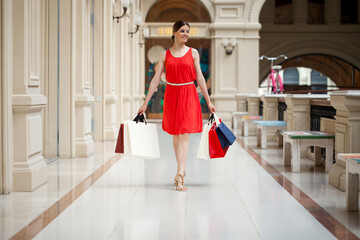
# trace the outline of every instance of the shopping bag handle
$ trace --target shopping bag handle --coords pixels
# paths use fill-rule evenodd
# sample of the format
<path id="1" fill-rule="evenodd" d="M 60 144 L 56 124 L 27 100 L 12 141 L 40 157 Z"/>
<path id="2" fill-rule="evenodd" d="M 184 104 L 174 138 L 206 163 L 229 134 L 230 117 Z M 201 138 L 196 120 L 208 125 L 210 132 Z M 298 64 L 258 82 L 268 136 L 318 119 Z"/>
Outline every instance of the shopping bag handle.
<path id="1" fill-rule="evenodd" d="M 220 121 L 218 115 L 217 117 L 216 113 L 213 113 L 210 115 L 209 122 L 213 123 L 211 122 L 215 121 L 216 122 L 216 126 L 219 126 L 220 125 Z"/>
<path id="2" fill-rule="evenodd" d="M 144 114 L 139 114 L 132 120 L 136 122 L 136 123 L 140 122 L 144 122 L 146 125 L 147 123 L 146 119 L 144 115 Z"/>

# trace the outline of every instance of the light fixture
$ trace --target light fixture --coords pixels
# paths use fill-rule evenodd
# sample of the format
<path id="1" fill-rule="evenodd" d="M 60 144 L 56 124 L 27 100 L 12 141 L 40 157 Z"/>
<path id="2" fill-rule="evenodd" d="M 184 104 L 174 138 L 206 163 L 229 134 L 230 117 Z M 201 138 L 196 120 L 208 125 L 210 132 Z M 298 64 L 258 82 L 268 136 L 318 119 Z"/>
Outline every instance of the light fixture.
<path id="1" fill-rule="evenodd" d="M 231 55 L 237 43 L 235 38 L 231 38 L 229 42 L 229 39 L 225 38 L 223 38 L 222 41 L 222 45 L 224 46 L 225 52 L 227 55 Z"/>
<path id="2" fill-rule="evenodd" d="M 130 4 L 130 0 L 121 0 L 121 4 L 123 8 L 123 14 L 120 16 L 112 16 L 114 17 L 112 18 L 117 20 L 117 23 L 119 23 L 119 19 L 123 17 L 126 13 L 128 9 Z"/>
<path id="3" fill-rule="evenodd" d="M 150 32 L 150 31 L 149 27 L 143 27 L 142 30 L 142 34 L 144 41 L 143 43 L 139 43 L 140 47 L 145 44 L 147 38 L 149 38 Z"/>
<path id="4" fill-rule="evenodd" d="M 128 32 L 129 35 L 130 33 L 132 38 L 133 36 L 133 34 L 137 33 L 140 27 L 142 19 L 142 15 L 141 12 L 137 12 L 139 13 L 135 13 L 134 16 L 134 24 L 136 25 L 136 29 L 132 32 Z"/>

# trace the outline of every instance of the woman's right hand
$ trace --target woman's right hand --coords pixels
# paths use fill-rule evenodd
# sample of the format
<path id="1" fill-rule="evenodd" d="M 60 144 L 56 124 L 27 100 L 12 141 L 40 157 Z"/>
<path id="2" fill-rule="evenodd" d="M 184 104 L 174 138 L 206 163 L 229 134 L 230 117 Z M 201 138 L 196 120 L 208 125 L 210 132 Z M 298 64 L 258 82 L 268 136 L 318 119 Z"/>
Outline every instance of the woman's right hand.
<path id="1" fill-rule="evenodd" d="M 140 114 L 141 115 L 145 112 L 147 108 L 147 104 L 144 103 L 139 109 L 137 114 Z"/>

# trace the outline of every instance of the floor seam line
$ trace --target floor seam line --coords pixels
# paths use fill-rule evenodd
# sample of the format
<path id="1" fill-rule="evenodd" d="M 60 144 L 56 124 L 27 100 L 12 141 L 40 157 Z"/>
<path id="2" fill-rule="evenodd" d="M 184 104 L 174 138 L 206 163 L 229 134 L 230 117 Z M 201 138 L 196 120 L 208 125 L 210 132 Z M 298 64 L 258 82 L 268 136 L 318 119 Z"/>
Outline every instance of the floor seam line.
<path id="1" fill-rule="evenodd" d="M 241 139 L 237 137 L 236 141 L 267 173 L 284 189 L 302 206 L 322 225 L 334 236 L 339 239 L 359 239 L 353 232 L 346 227 L 328 212 L 318 204 L 304 192 L 298 187 L 294 184 L 285 176 L 281 173 L 261 156 L 261 155 L 257 153 Z M 326 216 L 325 220 L 322 216 Z M 304 201 L 304 204 L 301 202 Z M 329 226 L 325 225 L 328 224 Z M 341 228 L 341 230 L 338 229 Z"/>
<path id="2" fill-rule="evenodd" d="M 253 225 L 256 230 L 256 232 L 260 239 L 263 239 L 258 229 L 249 213 L 248 209 L 245 206 L 245 204 L 242 199 L 230 175 L 229 172 L 225 166 L 225 170 L 227 174 L 229 179 L 230 179 L 232 186 L 233 184 L 233 188 L 234 188 L 237 195 L 245 209 L 246 212 L 249 218 L 250 218 Z"/>
<path id="3" fill-rule="evenodd" d="M 13 235 L 10 239 L 24 239 L 33 238 L 44 229 L 53 221 L 72 204 L 85 192 L 90 188 L 114 166 L 123 156 L 114 155 L 106 161 L 93 172 L 82 181 L 76 185 L 73 189 L 70 190 L 48 208 L 19 231 Z M 62 201 L 65 201 L 65 204 L 62 204 Z M 100 176 L 96 175 L 100 173 Z M 41 221 L 41 224 L 37 223 Z M 76 190 L 80 189 L 80 191 Z"/>

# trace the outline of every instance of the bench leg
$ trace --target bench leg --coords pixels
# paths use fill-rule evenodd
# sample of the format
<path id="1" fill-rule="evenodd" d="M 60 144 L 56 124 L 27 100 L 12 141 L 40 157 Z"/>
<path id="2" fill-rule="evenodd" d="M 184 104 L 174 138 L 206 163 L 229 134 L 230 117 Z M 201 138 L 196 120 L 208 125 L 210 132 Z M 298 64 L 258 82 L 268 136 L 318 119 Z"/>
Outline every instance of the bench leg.
<path id="1" fill-rule="evenodd" d="M 237 116 L 235 115 L 234 114 L 232 120 L 233 118 L 233 129 L 236 130 L 237 130 Z"/>
<path id="2" fill-rule="evenodd" d="M 241 120 L 241 135 L 244 136 L 244 124 L 245 124 L 243 120 Z"/>
<path id="3" fill-rule="evenodd" d="M 261 129 L 259 126 L 257 129 L 257 146 L 261 146 Z"/>
<path id="4" fill-rule="evenodd" d="M 331 141 L 329 141 L 329 143 L 327 147 L 326 148 L 326 152 L 325 167 L 325 171 L 328 172 L 329 172 L 330 169 L 333 164 L 333 142 Z"/>
<path id="5" fill-rule="evenodd" d="M 288 142 L 284 142 L 283 145 L 283 156 L 284 166 L 287 166 L 291 165 L 291 144 Z"/>
<path id="6" fill-rule="evenodd" d="M 293 142 L 292 151 L 292 160 L 291 162 L 292 172 L 300 172 L 300 166 L 301 168 L 300 159 L 300 149 L 301 143 L 300 145 L 300 140 L 296 140 Z"/>
<path id="7" fill-rule="evenodd" d="M 278 141 L 278 145 L 281 146 L 283 145 L 283 136 L 279 130 L 278 132 L 279 137 Z"/>
<path id="8" fill-rule="evenodd" d="M 267 132 L 266 127 L 263 127 L 261 133 L 261 147 L 262 149 L 266 149 L 267 147 Z"/>
<path id="9" fill-rule="evenodd" d="M 244 129 L 243 134 L 244 132 L 243 136 L 248 136 L 248 122 L 246 119 L 243 123 L 244 125 Z"/>
<path id="10" fill-rule="evenodd" d="M 354 174 L 350 173 L 347 169 L 346 190 L 346 210 L 349 211 L 358 211 L 358 187 L 359 179 L 358 181 L 359 176 L 358 174 Z"/>
<path id="11" fill-rule="evenodd" d="M 322 164 L 321 157 L 321 147 L 319 147 L 315 146 L 314 151 L 315 161 L 315 165 L 318 166 Z"/>

